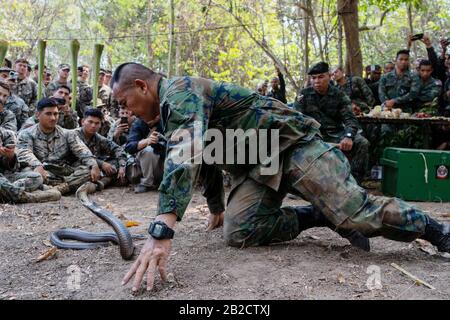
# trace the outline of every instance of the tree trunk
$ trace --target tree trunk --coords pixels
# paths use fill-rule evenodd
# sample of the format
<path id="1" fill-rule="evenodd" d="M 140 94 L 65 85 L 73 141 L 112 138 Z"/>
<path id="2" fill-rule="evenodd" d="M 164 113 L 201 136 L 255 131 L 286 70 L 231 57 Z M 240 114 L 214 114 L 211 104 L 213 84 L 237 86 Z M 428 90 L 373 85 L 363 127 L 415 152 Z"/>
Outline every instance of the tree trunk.
<path id="1" fill-rule="evenodd" d="M 344 65 L 343 58 L 343 37 L 342 20 L 340 16 L 338 16 L 338 40 L 337 44 L 338 54 L 338 62 L 339 66 L 343 66 Z"/>
<path id="2" fill-rule="evenodd" d="M 174 32 L 175 17 L 174 10 L 174 0 L 170 0 L 170 20 L 169 29 L 170 35 L 169 42 L 168 63 L 168 70 L 167 72 L 169 79 L 172 75 L 172 68 L 173 70 L 172 64 L 173 52 Z"/>
<path id="3" fill-rule="evenodd" d="M 359 37 L 358 14 L 358 0 L 337 0 L 338 14 L 342 19 L 345 34 L 346 52 L 346 63 L 345 70 L 347 74 L 351 75 L 362 76 L 363 67 L 362 60 L 362 55 L 360 45 Z"/>
<path id="4" fill-rule="evenodd" d="M 413 5 L 409 4 L 407 6 L 407 14 L 409 30 L 410 34 L 413 35 L 414 33 L 413 23 L 412 10 L 412 6 Z M 412 43 L 412 48 L 415 59 L 417 56 L 417 47 L 415 42 Z"/>
<path id="5" fill-rule="evenodd" d="M 153 61 L 153 53 L 152 42 L 152 38 L 151 33 L 152 35 L 153 14 L 153 0 L 148 0 L 147 5 L 147 16 L 146 29 L 148 33 L 147 40 L 147 47 L 148 65 L 150 68 L 154 68 Z"/>

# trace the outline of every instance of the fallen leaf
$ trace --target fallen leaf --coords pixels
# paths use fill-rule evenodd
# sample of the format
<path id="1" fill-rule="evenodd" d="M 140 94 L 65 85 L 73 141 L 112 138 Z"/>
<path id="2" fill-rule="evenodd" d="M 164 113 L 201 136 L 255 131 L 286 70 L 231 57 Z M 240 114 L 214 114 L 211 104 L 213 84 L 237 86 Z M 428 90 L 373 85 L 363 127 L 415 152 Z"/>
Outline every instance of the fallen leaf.
<path id="1" fill-rule="evenodd" d="M 52 257 L 56 254 L 57 250 L 57 248 L 56 247 L 52 247 L 52 248 L 48 250 L 42 254 L 37 258 L 36 262 L 40 262 L 44 260 L 46 260 Z"/>
<path id="2" fill-rule="evenodd" d="M 138 226 L 142 223 L 133 220 L 129 220 L 125 222 L 125 226 L 128 228 L 136 226 Z"/>
<path id="3" fill-rule="evenodd" d="M 448 218 L 450 218 L 450 213 L 446 213 L 448 214 L 444 214 L 443 217 Z"/>
<path id="4" fill-rule="evenodd" d="M 345 279 L 343 275 L 340 273 L 339 274 L 337 278 L 339 283 L 341 284 L 345 283 Z"/>
<path id="5" fill-rule="evenodd" d="M 53 247 L 53 245 L 49 242 L 51 241 L 45 240 L 42 241 L 45 246 L 49 247 Z"/>
<path id="6" fill-rule="evenodd" d="M 420 244 L 419 245 L 419 249 L 424 252 L 428 253 L 430 255 L 435 255 L 437 252 L 433 245 L 432 245 L 428 242 L 424 240 L 420 239 L 416 239 L 416 243 Z"/>

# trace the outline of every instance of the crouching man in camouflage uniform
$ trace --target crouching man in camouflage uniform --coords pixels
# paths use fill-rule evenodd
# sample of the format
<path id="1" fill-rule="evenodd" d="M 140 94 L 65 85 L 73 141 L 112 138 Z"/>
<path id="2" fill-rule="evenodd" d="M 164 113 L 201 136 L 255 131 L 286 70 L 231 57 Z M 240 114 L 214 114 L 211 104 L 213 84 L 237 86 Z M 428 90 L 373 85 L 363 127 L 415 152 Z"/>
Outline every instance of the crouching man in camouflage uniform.
<path id="1" fill-rule="evenodd" d="M 38 102 L 36 115 L 39 121 L 39 123 L 20 132 L 18 139 L 18 157 L 22 167 L 26 167 L 24 171 L 34 171 L 39 173 L 46 184 L 57 186 L 58 190 L 63 194 L 76 191 L 76 189 L 84 183 L 90 180 L 96 182 L 100 175 L 100 171 L 94 157 L 86 145 L 82 142 L 74 131 L 67 130 L 57 125 L 59 112 L 58 105 L 64 104 L 64 100 L 56 98 L 44 98 Z M 76 160 L 80 165 L 74 166 Z"/>
<path id="2" fill-rule="evenodd" d="M 43 180 L 40 174 L 36 172 L 18 172 L 19 166 L 15 152 L 16 144 L 15 134 L 11 131 L 0 128 L 0 202 L 20 203 L 29 202 L 36 202 L 55 201 L 61 199 L 61 194 L 58 190 L 52 189 L 41 191 L 37 189 L 42 188 Z"/>
<path id="3" fill-rule="evenodd" d="M 126 184 L 125 170 L 126 166 L 127 158 L 126 154 L 122 147 L 102 136 L 98 133 L 102 124 L 103 114 L 100 109 L 88 109 L 85 112 L 82 122 L 82 127 L 74 130 L 78 136 L 87 146 L 95 157 L 98 165 L 102 172 L 103 177 L 101 179 L 102 187 L 109 185 L 114 182 L 118 182 L 119 186 Z"/>
<path id="4" fill-rule="evenodd" d="M 198 153 L 189 159 L 180 158 L 180 150 L 202 150 L 206 130 L 216 129 L 224 138 L 226 130 L 277 129 L 272 135 L 278 134 L 278 149 L 271 153 L 268 161 L 259 160 L 254 164 L 247 160 L 242 164 L 211 164 L 216 167 L 226 169 L 233 176 L 233 186 L 225 213 L 215 211 L 215 223 L 224 218 L 224 236 L 229 245 L 239 247 L 262 245 L 294 239 L 306 228 L 325 225 L 324 221 L 329 221 L 338 230 L 356 230 L 368 237 L 383 236 L 390 239 L 408 242 L 420 237 L 431 242 L 444 252 L 450 252 L 450 228 L 432 219 L 422 211 L 399 199 L 369 195 L 363 188 L 359 187 L 350 172 L 350 167 L 343 152 L 321 140 L 318 122 L 288 107 L 277 100 L 259 95 L 247 89 L 234 85 L 201 78 L 184 77 L 167 80 L 140 64 L 126 63 L 117 68 L 112 78 L 113 92 L 119 103 L 147 122 L 160 117 L 162 132 L 167 143 L 163 178 L 159 188 L 159 203 L 157 216 L 149 228 L 150 236 L 137 259 L 123 280 L 124 285 L 135 275 L 133 290 L 138 290 L 143 276 L 147 271 L 147 290 L 152 288 L 156 268 L 165 279 L 175 223 L 181 220 L 190 201 L 202 166 L 202 161 L 197 161 Z M 296 193 L 311 202 L 312 206 L 294 206 L 280 207 L 287 192 Z M 278 161 L 280 170 L 266 173 L 263 169 Z M 235 140 L 232 145 L 227 145 L 224 154 L 237 145 Z"/>

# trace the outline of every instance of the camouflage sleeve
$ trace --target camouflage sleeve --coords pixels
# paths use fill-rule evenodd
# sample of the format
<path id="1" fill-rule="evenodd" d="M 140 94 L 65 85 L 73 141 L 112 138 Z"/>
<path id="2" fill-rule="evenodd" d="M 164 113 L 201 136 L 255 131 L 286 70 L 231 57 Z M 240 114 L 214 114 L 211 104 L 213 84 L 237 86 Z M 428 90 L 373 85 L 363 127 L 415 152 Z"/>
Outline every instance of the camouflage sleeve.
<path id="1" fill-rule="evenodd" d="M 17 121 L 15 115 L 11 112 L 7 112 L 1 127 L 7 130 L 10 130 L 14 132 L 17 132 Z"/>
<path id="2" fill-rule="evenodd" d="M 75 131 L 65 130 L 67 142 L 71 151 L 80 161 L 84 165 L 90 168 L 97 165 L 95 158 L 89 149 L 81 140 L 78 136 Z"/>
<path id="3" fill-rule="evenodd" d="M 355 137 L 360 127 L 358 121 L 353 113 L 350 98 L 344 93 L 340 91 L 338 95 L 339 107 L 340 112 L 339 112 L 343 121 L 345 128 L 345 134 L 350 133 L 351 133 L 353 137 Z"/>
<path id="4" fill-rule="evenodd" d="M 388 100 L 389 100 L 387 95 L 386 88 L 386 77 L 387 76 L 383 75 L 380 80 L 379 83 L 378 94 L 379 92 L 379 100 L 383 103 Z"/>
<path id="5" fill-rule="evenodd" d="M 202 159 L 201 156 L 203 141 L 203 135 L 207 125 L 207 121 L 204 116 L 205 110 L 203 100 L 191 91 L 187 90 L 182 90 L 175 92 L 171 92 L 170 102 L 164 102 L 171 105 L 172 116 L 178 116 L 185 119 L 183 123 L 172 131 L 168 136 L 166 155 L 163 177 L 159 189 L 159 199 L 158 214 L 171 213 L 176 213 L 178 222 L 181 220 L 192 197 L 193 191 L 199 176 Z"/>
<path id="6" fill-rule="evenodd" d="M 23 164 L 24 166 L 28 166 L 34 169 L 35 168 L 42 165 L 41 161 L 34 155 L 34 142 L 31 130 L 24 130 L 19 133 L 18 140 L 17 151 L 19 163 Z"/>
<path id="7" fill-rule="evenodd" d="M 101 147 L 102 152 L 106 154 L 112 159 L 118 160 L 119 166 L 125 167 L 127 160 L 127 156 L 123 148 L 114 142 L 106 138 L 102 137 L 101 142 L 102 146 Z"/>
<path id="8" fill-rule="evenodd" d="M 395 104 L 405 104 L 410 103 L 417 99 L 418 96 L 420 92 L 421 85 L 421 81 L 418 75 L 413 75 L 410 90 L 408 93 L 402 96 L 398 97 L 394 99 Z"/>
<path id="9" fill-rule="evenodd" d="M 17 119 L 18 123 L 19 123 L 22 125 L 26 122 L 29 117 L 29 113 L 30 113 L 29 107 L 26 104 L 21 98 L 18 102 L 19 106 L 19 107 L 21 110 L 21 112 L 19 116 L 19 119 Z M 20 129 L 19 127 L 18 129 Z"/>
<path id="10" fill-rule="evenodd" d="M 77 112 L 70 108 L 69 115 L 64 115 L 64 128 L 69 129 L 74 129 L 78 127 L 78 117 Z"/>
<path id="11" fill-rule="evenodd" d="M 361 78 L 357 77 L 357 84 L 359 87 L 361 91 L 365 101 L 368 105 L 370 107 L 372 107 L 376 104 L 375 99 L 371 90 L 364 80 Z"/>

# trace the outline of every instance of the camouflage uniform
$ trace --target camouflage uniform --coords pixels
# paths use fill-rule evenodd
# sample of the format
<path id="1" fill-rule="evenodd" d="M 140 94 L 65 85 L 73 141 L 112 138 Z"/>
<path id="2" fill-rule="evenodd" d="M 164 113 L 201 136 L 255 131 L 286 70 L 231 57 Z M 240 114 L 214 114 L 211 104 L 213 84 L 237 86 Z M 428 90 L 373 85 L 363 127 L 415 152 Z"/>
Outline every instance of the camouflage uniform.
<path id="1" fill-rule="evenodd" d="M 295 109 L 317 120 L 321 125 L 320 130 L 325 142 L 338 143 L 348 135 L 350 135 L 353 141 L 353 145 L 352 150 L 346 153 L 350 161 L 352 169 L 352 174 L 356 177 L 358 181 L 362 180 L 367 171 L 369 148 L 369 142 L 358 132 L 360 128 L 359 124 L 352 111 L 351 102 L 348 96 L 335 86 L 330 86 L 327 95 L 323 96 L 319 94 L 311 87 L 303 89 L 293 105 Z"/>
<path id="2" fill-rule="evenodd" d="M 107 138 L 112 141 L 121 146 L 123 146 L 125 145 L 127 141 L 128 133 L 124 132 L 118 137 L 120 138 L 116 138 L 114 134 L 116 130 L 116 129 L 120 124 L 120 119 L 113 123 L 108 133 Z"/>
<path id="3" fill-rule="evenodd" d="M 98 94 L 98 98 L 102 100 L 102 103 L 104 103 L 108 111 L 109 110 L 111 113 L 111 88 L 105 85 L 102 85 L 99 89 Z"/>
<path id="4" fill-rule="evenodd" d="M 77 84 L 78 92 L 77 105 L 77 109 L 78 115 L 81 119 L 84 115 L 84 112 L 89 108 L 92 106 L 92 100 L 93 96 L 92 87 L 86 82 L 79 80 L 78 79 Z"/>
<path id="5" fill-rule="evenodd" d="M 271 155 L 271 159 L 280 159 L 280 170 L 272 175 L 264 175 L 260 170 L 266 167 L 267 163 L 232 165 L 215 165 L 231 173 L 233 180 L 233 188 L 228 199 L 228 206 L 225 213 L 224 232 L 228 244 L 240 247 L 265 244 L 294 239 L 302 230 L 300 226 L 302 222 L 297 213 L 302 207 L 289 206 L 281 208 L 281 201 L 287 191 L 299 194 L 340 228 L 360 230 L 366 236 L 382 236 L 402 241 L 410 241 L 424 234 L 429 219 L 423 212 L 398 199 L 370 196 L 356 182 L 350 173 L 350 167 L 343 153 L 320 139 L 319 123 L 272 98 L 264 97 L 242 87 L 200 78 L 183 77 L 167 80 L 162 78 L 159 92 L 161 115 L 161 124 L 167 144 L 163 178 L 159 188 L 159 199 L 158 214 L 174 212 L 180 221 L 190 201 L 202 165 L 189 159 L 180 163 L 179 158 L 180 150 L 188 150 L 198 144 L 202 145 L 205 129 L 217 129 L 225 136 L 225 129 L 279 129 L 279 151 Z M 187 131 L 191 139 L 185 137 Z"/>
<path id="6" fill-rule="evenodd" d="M 119 169 L 119 167 L 125 167 L 127 160 L 127 156 L 123 148 L 118 145 L 112 141 L 104 137 L 97 133 L 88 142 L 82 127 L 79 128 L 74 130 L 78 136 L 86 145 L 90 150 L 95 157 L 99 168 L 102 168 L 102 166 L 105 161 Z"/>
<path id="7" fill-rule="evenodd" d="M 352 103 L 356 104 L 360 108 L 362 112 L 366 113 L 370 111 L 370 110 L 375 104 L 375 100 L 371 90 L 364 80 L 360 77 L 354 76 L 345 76 L 347 82 L 342 86 L 337 83 L 337 87 L 350 97 Z"/>
<path id="8" fill-rule="evenodd" d="M 50 134 L 43 133 L 40 129 L 39 124 L 21 131 L 18 138 L 18 159 L 25 172 L 32 170 L 39 166 L 43 166 L 49 173 L 48 185 L 56 185 L 67 182 L 72 192 L 84 183 L 90 180 L 90 171 L 92 167 L 97 165 L 94 157 L 89 149 L 79 138 L 75 132 L 56 126 L 55 131 Z M 79 166 L 74 165 L 78 159 Z"/>
<path id="9" fill-rule="evenodd" d="M 15 115 L 11 111 L 7 110 L 2 110 L 4 111 L 0 111 L 0 127 L 4 129 L 14 131 L 12 132 L 17 132 L 17 123 Z"/>
<path id="10" fill-rule="evenodd" d="M 403 112 L 412 113 L 413 110 L 412 105 L 414 101 L 417 97 L 420 91 L 420 82 L 418 77 L 410 71 L 406 71 L 402 76 L 397 75 L 396 70 L 395 70 L 382 76 L 380 80 L 379 89 L 379 97 L 381 102 L 383 103 L 388 100 L 393 99 L 395 100 L 395 108 L 401 108 Z"/>
<path id="11" fill-rule="evenodd" d="M 22 199 L 24 191 L 28 192 L 32 192 L 40 188 L 43 184 L 43 180 L 40 174 L 36 172 L 18 172 L 19 165 L 16 156 L 13 160 L 9 160 L 3 156 L 0 156 L 0 202 L 23 202 Z M 16 144 L 16 139 L 15 134 L 11 131 L 0 128 L 0 145 Z"/>
<path id="12" fill-rule="evenodd" d="M 4 105 L 5 110 L 8 110 L 12 112 L 15 116 L 17 123 L 17 129 L 19 130 L 29 117 L 29 108 L 21 98 L 13 94 L 7 99 L 5 106 Z"/>
<path id="13" fill-rule="evenodd" d="M 31 116 L 34 112 L 36 105 L 37 101 L 37 84 L 32 80 L 28 78 L 25 78 L 20 81 L 14 86 L 13 87 L 12 93 L 13 93 L 21 98 L 29 108 L 29 115 Z"/>
<path id="14" fill-rule="evenodd" d="M 417 99 L 414 105 L 414 112 L 426 112 L 432 115 L 437 115 L 438 112 L 439 98 L 442 88 L 442 82 L 432 77 L 425 82 L 420 79 L 420 90 L 418 94 Z"/>

